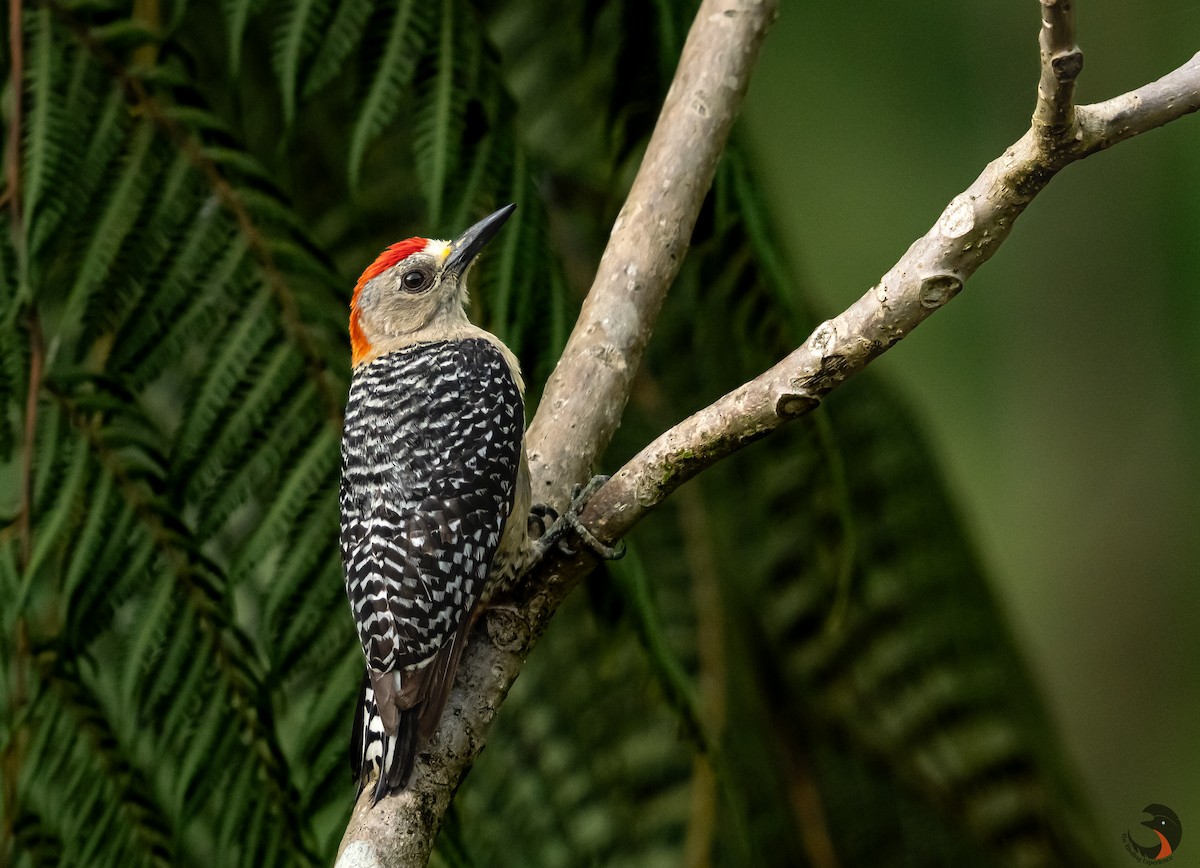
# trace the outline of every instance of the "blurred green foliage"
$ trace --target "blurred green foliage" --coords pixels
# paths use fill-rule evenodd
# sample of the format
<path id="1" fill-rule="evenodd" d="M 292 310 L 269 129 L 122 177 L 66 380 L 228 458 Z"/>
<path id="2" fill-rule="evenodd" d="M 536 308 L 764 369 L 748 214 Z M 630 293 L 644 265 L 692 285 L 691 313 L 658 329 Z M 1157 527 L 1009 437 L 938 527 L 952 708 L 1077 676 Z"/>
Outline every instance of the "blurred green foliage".
<path id="1" fill-rule="evenodd" d="M 1197 119 L 1191 116 L 1062 172 L 1024 215 L 1001 252 L 975 275 L 960 298 L 872 367 L 917 409 L 1065 740 L 1066 751 L 1086 783 L 1107 865 L 1128 864 L 1120 838 L 1147 803 L 1164 802 L 1183 816 L 1200 816 L 1193 709 L 1200 707 L 1200 533 L 1200 405 L 1194 396 L 1200 379 L 1200 173 Z M 1028 123 L 1036 88 L 1036 3 L 897 4 L 869 1 L 850 15 L 829 4 L 786 4 L 767 44 L 743 114 L 743 129 L 788 257 L 824 316 L 856 299 Z M 1200 50 L 1200 5 L 1174 0 L 1135 3 L 1075 3 L 1085 64 L 1077 92 L 1082 103 L 1101 101 L 1165 75 Z"/>
<path id="2" fill-rule="evenodd" d="M 5 129 L 18 120 L 21 146 L 0 241 L 0 688 L 1 858 L 12 864 L 311 864 L 331 861 L 353 796 L 344 758 L 361 659 L 344 600 L 336 543 L 339 415 L 348 379 L 346 304 L 355 274 L 385 245 L 407 234 L 449 235 L 504 201 L 520 206 L 473 279 L 473 315 L 518 350 L 535 397 L 560 350 L 665 91 L 695 6 L 687 0 L 498 3 L 485 0 L 229 0 L 219 3 L 28 2 L 20 20 L 24 62 L 16 76 L 4 31 Z M 690 484 L 634 534 L 634 554 L 568 602 L 531 658 L 450 816 L 434 859 L 448 865 L 800 865 L 975 864 L 1088 865 L 1105 854 L 1021 657 L 1042 657 L 1012 639 L 918 427 L 893 391 L 867 375 L 843 388 L 820 412 Z M 832 296 L 801 291 L 790 263 L 813 261 L 818 285 L 868 284 L 1007 137 L 983 113 L 945 114 L 936 141 L 962 161 L 962 178 L 907 176 L 901 159 L 924 152 L 911 116 L 975 102 L 963 95 L 930 99 L 933 86 L 966 87 L 957 71 L 979 60 L 928 8 L 903 42 L 893 7 L 878 3 L 869 25 L 831 17 L 810 34 L 786 30 L 765 61 L 751 100 L 748 132 L 723 161 L 622 428 L 605 461 L 613 468 L 666 426 L 772 363 L 804 337 Z M 770 99 L 813 92 L 809 133 L 792 132 Z M 837 191 L 801 221 L 802 195 L 784 195 L 796 178 Z M 898 129 L 896 147 L 857 154 L 837 139 L 873 144 L 880 126 Z M 1065 244 L 1056 230 L 1034 273 L 1064 269 Z M 1031 88 L 1032 61 L 994 96 Z M 895 250 L 868 256 L 860 242 L 872 230 Z M 835 241 L 825 235 L 841 212 L 855 220 Z M 965 116 L 989 142 L 971 152 Z M 1034 7 L 1012 20 L 1024 30 L 1037 26 Z M 889 57 L 907 76 L 870 70 Z M 821 148 L 845 151 L 833 172 Z M 828 133 L 835 117 L 864 127 Z M 931 54 L 908 56 L 922 34 Z M 1012 56 L 1034 56 L 1022 35 Z M 814 236 L 778 231 L 802 223 Z"/>

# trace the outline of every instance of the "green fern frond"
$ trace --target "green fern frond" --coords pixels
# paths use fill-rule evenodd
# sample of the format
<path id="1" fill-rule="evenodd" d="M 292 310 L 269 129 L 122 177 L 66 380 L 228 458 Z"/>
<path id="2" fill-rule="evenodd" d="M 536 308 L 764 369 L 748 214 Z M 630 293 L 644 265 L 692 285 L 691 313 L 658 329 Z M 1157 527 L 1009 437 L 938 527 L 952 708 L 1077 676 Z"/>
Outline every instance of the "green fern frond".
<path id="1" fill-rule="evenodd" d="M 6 292 L 11 293 L 7 299 L 0 296 L 0 407 L 7 408 L 19 406 L 25 386 L 22 382 L 24 364 L 17 332 L 4 322 L 10 315 L 7 309 L 9 305 L 15 306 L 15 286 L 0 288 L 0 293 Z M 17 431 L 18 420 L 14 414 L 5 410 L 0 412 L 0 466 L 15 466 L 15 457 L 18 440 Z M 9 485 L 7 494 L 0 494 L 0 528 L 4 527 L 16 514 L 19 508 L 18 497 L 15 485 Z M 0 270 L 8 266 L 0 253 Z"/>
<path id="2" fill-rule="evenodd" d="M 64 335 L 76 336 L 82 325 L 85 312 L 93 302 L 93 295 L 112 266 L 126 237 L 133 228 L 152 188 L 151 153 L 156 131 L 148 124 L 144 123 L 134 127 L 118 179 L 111 185 L 81 259 L 74 264 L 76 277 L 65 298 L 61 330 Z"/>
<path id="3" fill-rule="evenodd" d="M 261 10 L 267 0 L 221 0 L 228 33 L 228 69 L 231 77 L 236 77 L 240 69 L 242 45 L 248 21 Z"/>
<path id="4" fill-rule="evenodd" d="M 181 469 L 189 466 L 213 426 L 226 410 L 252 359 L 277 337 L 265 324 L 269 322 L 270 294 L 261 287 L 238 313 L 225 330 L 222 339 L 208 358 L 205 372 L 192 396 L 191 409 L 182 422 L 174 444 L 173 464 Z"/>
<path id="5" fill-rule="evenodd" d="M 357 186 L 366 149 L 398 114 L 404 91 L 412 81 L 418 61 L 425 53 L 428 34 L 437 15 L 437 7 L 431 3 L 423 3 L 416 0 L 398 0 L 387 29 L 387 36 L 350 137 L 347 159 L 347 172 L 351 186 Z"/>
<path id="6" fill-rule="evenodd" d="M 42 664 L 42 677 L 50 689 L 43 693 L 38 706 L 39 731 L 44 737 L 30 747 L 30 763 L 54 774 L 50 778 L 27 781 L 27 808 L 37 812 L 42 824 L 61 823 L 58 833 L 63 840 L 80 841 L 79 853 L 102 849 L 117 854 L 129 864 L 171 865 L 175 862 L 172 842 L 175 836 L 172 822 L 155 801 L 151 782 L 127 761 L 132 746 L 124 734 L 114 729 L 105 710 L 94 701 L 94 690 L 85 676 L 64 659 L 46 659 Z M 76 808 L 66 815 L 53 807 L 64 799 Z"/>
<path id="7" fill-rule="evenodd" d="M 195 346 L 195 335 L 217 333 L 224 320 L 249 292 L 248 246 L 244 238 L 233 234 L 234 230 L 222 217 L 218 208 L 210 200 L 198 209 L 194 224 L 185 230 L 186 240 L 168 265 L 152 279 L 155 289 L 136 310 L 131 311 L 114 338 L 110 364 L 118 369 L 129 371 L 129 384 L 135 388 L 144 387 L 160 377 L 171 361 L 179 359 Z"/>
<path id="8" fill-rule="evenodd" d="M 335 9 L 333 18 L 323 36 L 315 58 L 311 64 L 302 89 L 303 98 L 310 98 L 331 81 L 343 68 L 348 58 L 359 46 L 369 19 L 375 7 L 375 0 L 342 0 Z"/>
<path id="9" fill-rule="evenodd" d="M 88 194 L 78 186 L 95 183 L 96 179 L 88 170 L 98 148 L 113 147 L 113 123 L 121 116 L 111 105 L 104 124 L 94 130 L 91 125 L 97 99 L 104 96 L 104 83 L 93 64 L 82 53 L 68 54 L 53 37 L 53 20 L 50 12 L 44 8 L 35 13 L 26 13 L 25 22 L 33 26 L 31 61 L 27 67 L 29 114 L 23 144 L 24 219 L 29 257 L 36 262 L 37 255 L 52 238 L 64 219 Z"/>
<path id="10" fill-rule="evenodd" d="M 150 672 L 151 667 L 161 667 L 163 651 L 168 645 L 168 637 L 173 636 L 179 631 L 179 621 L 186 611 L 171 583 L 161 583 L 146 598 L 138 601 L 137 609 L 138 613 L 127 641 L 129 659 L 139 664 L 125 667 L 119 693 L 127 704 L 136 708 L 144 707 L 139 694 L 152 692 L 154 684 L 165 680 L 162 671 Z M 189 643 L 182 641 L 178 645 L 187 650 Z M 104 506 L 104 498 L 97 497 L 98 504 Z M 170 679 L 173 673 L 166 672 L 166 680 Z M 165 690 L 158 695 L 166 696 Z"/>
<path id="11" fill-rule="evenodd" d="M 103 45 L 107 50 L 120 53 L 131 52 L 143 46 L 155 46 L 161 44 L 165 36 L 158 28 L 150 25 L 146 22 L 135 18 L 120 18 L 116 20 L 90 27 L 87 35 L 98 44 Z"/>
<path id="12" fill-rule="evenodd" d="M 223 480 L 231 454 L 245 455 L 257 436 L 256 421 L 286 397 L 307 403 L 303 417 L 320 426 L 316 392 L 295 386 L 304 368 L 294 345 L 281 339 L 280 314 L 248 254 L 251 244 L 224 204 L 212 170 L 244 198 L 261 241 L 288 249 L 287 267 L 303 274 L 304 309 L 331 323 L 328 271 L 294 235 L 301 222 L 271 194 L 269 177 L 257 163 L 226 143 L 195 149 L 187 143 L 227 136 L 221 125 L 199 109 L 172 111 L 169 127 L 153 114 L 130 118 L 122 97 L 88 52 L 51 21 L 46 32 L 62 70 L 45 80 L 57 100 L 66 91 L 69 119 L 46 114 L 47 139 L 78 127 L 88 144 L 69 168 L 80 176 L 58 200 L 49 182 L 29 215 L 37 279 L 35 297 L 47 307 L 48 388 L 55 400 L 39 407 L 34 482 L 34 556 L 19 583 L 32 589 L 34 576 L 58 576 L 58 582 L 38 581 L 37 615 L 57 584 L 57 613 L 72 654 L 102 661 L 82 698 L 117 736 L 122 767 L 157 770 L 132 788 L 172 825 L 171 842 L 187 839 L 185 828 L 224 830 L 238 838 L 229 853 L 261 861 L 311 862 L 310 832 L 291 807 L 297 803 L 270 709 L 270 694 L 256 650 L 235 623 L 231 583 L 200 549 L 221 550 L 221 541 L 200 536 L 179 516 L 184 491 L 207 499 L 213 492 L 192 486 L 184 468 L 197 467 L 204 437 L 225 444 L 209 482 Z M 76 853 L 91 853 L 96 864 L 138 864 L 135 845 L 144 834 L 86 814 L 88 826 L 38 817 L 38 828 L 51 829 Z M 231 820 L 224 815 L 223 796 L 209 763 L 237 769 L 261 806 Z M 248 356 L 231 352 L 212 365 L 199 334 L 231 317 L 242 325 Z M 251 337 L 274 341 L 265 384 L 255 381 L 257 351 Z M 26 757 L 22 766 L 55 775 L 57 755 Z M 141 413 L 143 399 L 168 412 L 160 426 Z M 121 802 L 96 796 L 95 785 L 75 803 L 120 806 Z M 63 169 L 50 161 L 35 170 L 50 179 Z M 336 445 L 322 441 L 317 449 L 336 463 Z M 151 846 L 146 859 L 178 863 Z M 88 773 L 101 784 L 118 766 Z M 273 472 L 286 473 L 286 455 L 280 455 Z M 25 363 L 5 352 L 6 369 Z M 50 291 L 68 275 L 66 294 Z M 23 326 L 15 317 L 6 317 L 6 329 Z M 262 404 L 244 406 L 244 395 Z"/>
<path id="13" fill-rule="evenodd" d="M 154 541 L 135 533 L 138 521 L 135 508 L 103 483 L 92 494 L 92 509 L 105 509 L 105 515 L 92 520 L 107 523 L 108 534 L 101 536 L 92 561 L 86 559 L 92 551 L 90 538 L 83 538 L 70 555 L 70 565 L 66 580 L 71 583 L 62 590 L 66 607 L 66 627 L 79 647 L 86 647 L 110 626 L 113 611 L 141 587 L 154 556 Z M 101 481 L 112 475 L 101 472 Z"/>
<path id="14" fill-rule="evenodd" d="M 83 501 L 83 494 L 88 485 L 89 462 L 86 448 L 76 440 L 58 451 L 57 460 L 64 462 L 66 468 L 61 481 L 54 486 L 53 501 L 39 504 L 39 511 L 49 517 L 40 526 L 28 563 L 25 568 L 27 583 L 34 582 L 51 553 L 59 551 L 63 543 L 63 536 L 78 504 Z M 23 600 L 18 600 L 16 604 L 18 609 L 22 608 Z"/>
<path id="15" fill-rule="evenodd" d="M 481 269 L 473 299 L 477 317 L 512 348 L 535 384 L 543 381 L 556 362 L 565 341 L 570 322 L 567 306 L 568 293 L 558 260 L 547 252 L 552 248 L 545 209 L 537 195 L 535 179 L 527 157 L 511 126 L 502 120 L 486 135 L 488 162 L 482 188 L 491 192 L 491 204 L 509 200 L 518 206 L 495 245 L 486 269 Z M 506 96 L 497 92 L 493 117 L 511 118 L 515 110 Z"/>
<path id="16" fill-rule="evenodd" d="M 531 265 L 528 247 L 535 217 L 531 207 L 531 188 L 523 154 L 519 149 L 515 149 L 511 195 L 516 208 L 506 227 L 506 233 L 499 238 L 499 251 L 489 263 L 486 297 L 486 320 L 518 356 L 522 353 L 523 336 L 520 326 L 529 322 L 530 318 L 513 317 L 514 299 L 521 299 L 523 292 L 529 292 L 538 276 L 536 266 L 532 272 L 522 271 L 523 267 Z M 490 143 L 497 136 L 493 135 L 484 140 Z M 479 166 L 487 165 L 480 160 Z"/>
<path id="17" fill-rule="evenodd" d="M 86 142 L 81 155 L 70 170 L 69 181 L 52 185 L 48 191 L 52 198 L 46 205 L 44 214 L 30 215 L 32 222 L 28 231 L 29 255 L 34 263 L 46 255 L 48 246 L 57 241 L 63 218 L 79 215 L 95 195 L 100 186 L 108 182 L 110 172 L 128 131 L 128 108 L 119 90 L 113 87 L 97 88 L 95 66 L 80 58 L 76 60 L 88 71 L 87 79 L 92 83 L 85 91 L 100 90 L 100 94 L 81 95 L 79 99 L 66 101 L 70 111 L 71 123 L 57 134 L 70 138 L 71 154 L 79 154 L 79 142 Z M 95 103 L 103 99 L 103 105 L 97 110 Z"/>
<path id="18" fill-rule="evenodd" d="M 793 540 L 816 540 L 804 549 L 779 544 L 766 564 L 770 583 L 754 593 L 776 602 L 759 616 L 766 641 L 765 653 L 792 697 L 788 727 L 830 729 L 885 765 L 896 780 L 917 791 L 938 811 L 950 811 L 971 840 L 1006 859 L 1038 851 L 1041 859 L 1086 861 L 1086 847 L 1064 839 L 1067 830 L 1081 828 L 1052 755 L 1045 721 L 1029 711 L 1038 706 L 988 592 L 950 517 L 949 509 L 907 420 L 895 405 L 865 381 L 828 407 L 840 446 L 859 459 L 846 467 L 857 545 L 853 580 L 839 618 L 831 617 L 839 608 L 840 519 L 833 481 L 816 450 L 783 458 L 786 441 L 770 444 L 771 480 L 755 477 L 771 501 L 794 503 L 797 491 L 806 491 L 814 509 L 802 514 L 793 509 L 781 531 Z M 835 780 L 825 781 L 830 805 L 848 806 Z"/>
<path id="19" fill-rule="evenodd" d="M 35 511 L 48 501 L 61 479 L 65 465 L 64 454 L 69 448 L 69 424 L 63 414 L 43 408 L 39 416 L 33 449 L 32 499 Z"/>
<path id="20" fill-rule="evenodd" d="M 275 478 L 286 469 L 288 460 L 316 435 L 323 424 L 316 389 L 311 381 L 304 381 L 300 387 L 287 395 L 286 399 L 270 411 L 270 423 L 256 431 L 248 431 L 244 441 L 228 437 L 220 441 L 221 450 L 211 452 L 195 472 L 196 483 L 190 494 L 196 498 L 201 516 L 199 530 L 206 538 L 215 535 L 225 524 L 233 513 L 269 480 Z"/>
<path id="21" fill-rule="evenodd" d="M 312 393 L 301 392 L 305 381 L 302 363 L 288 346 L 280 342 L 271 345 L 269 341 L 252 363 L 247 363 L 241 371 L 255 373 L 247 391 L 240 392 L 235 402 L 209 420 L 213 427 L 203 435 L 203 447 L 191 458 L 195 471 L 188 474 L 192 481 L 191 493 L 195 495 L 214 488 L 222 474 L 242 465 L 248 449 L 270 429 L 270 417 L 284 413 L 284 403 L 289 396 L 298 399 L 302 405 L 309 405 L 313 399 Z"/>
<path id="22" fill-rule="evenodd" d="M 63 863 L 64 842 L 44 820 L 34 812 L 25 809 L 13 820 L 13 838 L 17 851 L 15 868 L 35 868 L 42 865 L 57 865 Z"/>
<path id="23" fill-rule="evenodd" d="M 52 183 L 53 167 L 64 162 L 74 152 L 62 134 L 65 123 L 60 104 L 55 98 L 58 87 L 53 78 L 62 65 L 61 47 L 53 40 L 49 8 L 24 16 L 24 25 L 29 35 L 29 60 L 26 72 L 30 99 L 29 117 L 24 144 L 25 165 L 23 171 L 25 206 L 25 234 L 29 236 L 31 222 L 38 211 L 42 191 Z"/>
<path id="24" fill-rule="evenodd" d="M 296 106 L 296 93 L 299 86 L 301 65 L 310 57 L 322 40 L 323 31 L 332 13 L 330 0 L 290 0 L 281 12 L 275 35 L 272 58 L 282 96 L 284 130 L 290 129 L 294 121 Z"/>
<path id="25" fill-rule="evenodd" d="M 146 173 L 155 190 L 151 200 L 139 214 L 121 246 L 106 275 L 88 301 L 81 343 L 94 347 L 95 358 L 99 360 L 108 350 L 109 342 L 115 331 L 144 306 L 155 291 L 154 277 L 177 256 L 176 243 L 194 216 L 193 201 L 199 194 L 199 178 L 187 157 L 181 153 L 169 158 L 164 153 Z"/>
<path id="26" fill-rule="evenodd" d="M 444 198 L 449 178 L 460 163 L 467 100 L 462 86 L 455 86 L 461 81 L 470 81 L 464 71 L 476 62 L 480 44 L 479 40 L 459 37 L 458 29 L 468 27 L 457 0 L 441 0 L 432 77 L 419 85 L 417 102 L 414 109 L 413 144 L 418 180 L 429 206 L 429 218 L 432 226 L 440 228 L 443 217 Z"/>
<path id="27" fill-rule="evenodd" d="M 213 684 L 212 653 L 211 640 L 204 632 L 195 613 L 182 606 L 177 615 L 166 622 L 172 629 L 162 635 L 169 638 L 154 653 L 155 665 L 138 689 L 139 708 L 146 719 L 154 720 L 160 729 L 162 742 L 166 744 L 185 744 L 188 740 L 192 722 L 205 706 L 203 700 L 209 693 Z M 203 813 L 203 801 L 197 793 L 172 792 L 173 803 L 197 813 Z"/>
<path id="28" fill-rule="evenodd" d="M 650 577 L 634 549 L 622 560 L 609 565 L 609 574 L 616 585 L 628 617 L 646 654 L 647 662 L 669 704 L 675 709 L 686 732 L 694 738 L 702 751 L 711 750 L 715 745 L 704 721 L 692 677 L 666 636 L 666 627 L 650 590 Z"/>
<path id="29" fill-rule="evenodd" d="M 578 596 L 564 604 L 513 689 L 471 777 L 464 784 L 456 803 L 466 849 L 477 864 L 500 866 L 590 864 L 652 865 L 677 852 L 686 832 L 691 783 L 691 759 L 668 714 L 651 686 L 652 680 L 628 630 L 599 633 Z M 589 678 L 572 675 L 577 660 L 589 660 Z"/>
<path id="30" fill-rule="evenodd" d="M 335 490 L 340 470 L 338 446 L 341 434 L 330 426 L 323 426 L 292 466 L 285 483 L 264 515 L 258 519 L 257 527 L 237 553 L 232 570 L 235 575 L 244 575 L 266 557 L 270 550 L 286 537 L 295 520 L 310 499 Z"/>
<path id="31" fill-rule="evenodd" d="M 268 637 L 273 665 L 282 672 L 302 670 L 299 659 L 310 651 L 319 658 L 327 650 L 313 647 L 327 631 L 331 616 L 344 615 L 346 602 L 341 580 L 340 552 L 336 543 L 337 523 L 336 498 L 328 491 L 327 496 L 313 499 L 302 518 L 295 523 L 296 530 L 265 594 L 260 615 L 261 628 Z M 354 637 L 346 631 L 344 618 L 337 618 L 342 624 L 340 648 L 344 651 L 354 648 Z"/>
<path id="32" fill-rule="evenodd" d="M 341 791 L 348 777 L 346 742 L 351 723 L 348 713 L 357 699 L 363 663 L 357 649 L 349 648 L 350 653 L 344 653 L 330 665 L 317 669 L 308 670 L 310 688 L 289 688 L 289 704 L 297 717 L 305 721 L 300 740 L 288 752 L 297 758 L 296 766 L 302 770 L 298 784 L 307 801 L 303 809 L 308 810 L 334 796 L 344 795 Z M 328 673 L 327 677 L 315 678 L 318 672 Z"/>

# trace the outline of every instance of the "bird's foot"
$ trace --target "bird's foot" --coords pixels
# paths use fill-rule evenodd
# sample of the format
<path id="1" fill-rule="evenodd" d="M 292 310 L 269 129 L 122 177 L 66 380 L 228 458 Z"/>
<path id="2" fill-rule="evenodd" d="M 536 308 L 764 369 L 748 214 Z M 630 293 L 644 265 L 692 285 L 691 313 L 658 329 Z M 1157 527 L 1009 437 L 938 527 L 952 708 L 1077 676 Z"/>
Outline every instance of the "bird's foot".
<path id="1" fill-rule="evenodd" d="M 578 518 L 592 496 L 610 479 L 606 475 L 596 475 L 585 485 L 574 485 L 571 502 L 564 514 L 558 515 L 549 505 L 537 504 L 531 509 L 530 522 L 531 529 L 537 522 L 544 530 L 537 538 L 537 545 L 542 555 L 555 547 L 565 555 L 572 556 L 579 552 L 567 545 L 566 535 L 572 530 L 596 556 L 603 560 L 615 560 L 625 556 L 626 549 L 623 543 L 613 546 L 607 545 L 598 539 Z M 545 522 L 547 515 L 553 516 L 552 524 L 547 528 Z"/>
<path id="2" fill-rule="evenodd" d="M 529 536 L 533 541 L 538 541 L 545 537 L 549 529 L 559 518 L 557 511 L 547 504 L 539 503 L 532 506 L 528 518 L 528 530 Z"/>

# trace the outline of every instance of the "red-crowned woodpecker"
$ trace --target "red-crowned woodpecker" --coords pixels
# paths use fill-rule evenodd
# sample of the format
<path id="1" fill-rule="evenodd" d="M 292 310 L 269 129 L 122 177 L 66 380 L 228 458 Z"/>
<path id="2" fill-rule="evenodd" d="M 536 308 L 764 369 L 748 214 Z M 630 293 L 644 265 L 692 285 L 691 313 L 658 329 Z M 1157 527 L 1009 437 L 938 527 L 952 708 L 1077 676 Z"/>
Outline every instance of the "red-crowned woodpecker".
<path id="1" fill-rule="evenodd" d="M 354 289 L 350 319 L 353 371 L 342 440 L 341 547 L 348 598 L 366 659 L 367 671 L 353 731 L 350 763 L 360 791 L 378 769 L 374 800 L 406 786 L 420 744 L 433 734 L 441 718 L 474 615 L 491 590 L 529 564 L 530 481 L 524 446 L 523 384 L 516 357 L 498 338 L 467 320 L 465 276 L 474 258 L 515 210 L 511 204 L 486 217 L 453 242 L 413 238 L 391 245 L 365 270 Z"/>

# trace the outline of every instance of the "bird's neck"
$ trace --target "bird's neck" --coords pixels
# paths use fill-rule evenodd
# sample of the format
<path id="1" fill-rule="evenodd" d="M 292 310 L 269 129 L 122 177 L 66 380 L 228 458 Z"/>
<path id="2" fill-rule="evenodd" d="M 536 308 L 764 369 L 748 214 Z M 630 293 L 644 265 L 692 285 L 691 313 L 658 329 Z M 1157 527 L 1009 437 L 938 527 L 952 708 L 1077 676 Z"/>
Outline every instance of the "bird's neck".
<path id="1" fill-rule="evenodd" d="M 488 341 L 499 350 L 511 369 L 520 393 L 524 395 L 524 384 L 517 358 L 495 335 L 467 320 L 464 313 L 462 318 L 432 324 L 402 335 L 382 335 L 371 339 L 369 350 L 360 357 L 355 366 L 356 370 L 383 356 L 418 344 L 445 341 L 460 341 L 476 338 Z"/>

